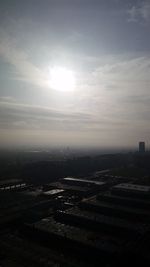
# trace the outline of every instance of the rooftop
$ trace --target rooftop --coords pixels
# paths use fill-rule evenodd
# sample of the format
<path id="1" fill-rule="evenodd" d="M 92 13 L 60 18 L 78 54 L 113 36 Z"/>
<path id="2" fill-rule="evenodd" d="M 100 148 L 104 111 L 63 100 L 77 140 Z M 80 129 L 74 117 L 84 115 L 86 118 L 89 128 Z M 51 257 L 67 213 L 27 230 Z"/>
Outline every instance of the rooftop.
<path id="1" fill-rule="evenodd" d="M 94 197 L 87 200 L 83 200 L 81 203 L 81 208 L 82 206 L 89 210 L 93 210 L 93 209 L 103 214 L 104 214 L 117 217 L 124 217 L 130 220 L 131 218 L 135 220 L 135 219 L 141 221 L 150 220 L 150 218 L 149 209 L 145 210 L 144 210 L 141 208 L 136 207 L 132 207 L 122 206 L 121 204 L 117 204 L 101 200 L 97 200 L 96 197 Z"/>
<path id="2" fill-rule="evenodd" d="M 99 181 L 91 180 L 83 179 L 68 177 L 67 177 L 62 179 L 65 181 L 80 182 L 85 183 L 89 183 L 90 184 L 102 186 L 103 185 L 107 183 Z"/>
<path id="3" fill-rule="evenodd" d="M 89 191 L 89 187 L 83 186 L 85 187 L 77 185 L 63 184 L 59 182 L 53 182 L 55 183 L 51 183 L 51 187 L 52 186 L 56 187 L 60 189 L 73 191 L 82 192 L 87 192 Z"/>
<path id="4" fill-rule="evenodd" d="M 94 212 L 92 212 L 85 210 L 80 210 L 80 209 L 76 207 L 77 208 L 73 208 L 66 211 L 60 211 L 65 218 L 65 215 L 69 215 L 73 216 L 77 218 L 77 217 L 83 219 L 81 218 L 88 220 L 92 222 L 94 228 L 94 223 L 99 224 L 99 231 L 101 230 L 100 226 L 103 225 L 111 227 L 115 226 L 114 227 L 119 230 L 120 229 L 126 229 L 130 231 L 135 233 L 136 231 L 140 233 L 142 231 L 143 233 L 144 228 L 142 224 L 138 223 L 134 223 L 134 224 L 124 219 L 113 217 L 112 217 Z M 86 229 L 86 226 L 85 227 Z M 103 231 L 103 228 L 102 229 Z"/>
<path id="5" fill-rule="evenodd" d="M 65 191 L 62 189 L 51 189 L 53 190 L 44 191 L 43 194 L 46 195 L 56 195 Z"/>
<path id="6" fill-rule="evenodd" d="M 135 184 L 125 183 L 120 183 L 122 184 L 115 185 L 113 188 L 113 189 L 126 190 L 136 191 L 137 192 L 150 193 L 150 186 L 139 185 Z"/>
<path id="7" fill-rule="evenodd" d="M 57 222 L 51 217 L 43 219 L 42 220 L 34 224 L 34 229 L 36 229 L 36 228 L 45 232 L 47 232 L 69 239 L 73 241 L 73 240 L 80 243 L 81 244 L 88 245 L 92 248 L 108 251 L 114 252 L 119 250 L 120 252 L 121 246 L 125 246 L 125 242 L 124 240 L 116 239 L 116 237 L 111 237 L 107 238 L 102 235 L 102 234 L 93 232 L 88 230 L 77 228 L 79 227 L 72 226 L 58 222 Z"/>
<path id="8" fill-rule="evenodd" d="M 18 179 L 8 179 L 4 180 L 0 180 L 0 187 L 2 186 L 6 186 L 9 185 L 7 186 L 12 185 L 21 184 L 24 182 L 22 180 Z"/>

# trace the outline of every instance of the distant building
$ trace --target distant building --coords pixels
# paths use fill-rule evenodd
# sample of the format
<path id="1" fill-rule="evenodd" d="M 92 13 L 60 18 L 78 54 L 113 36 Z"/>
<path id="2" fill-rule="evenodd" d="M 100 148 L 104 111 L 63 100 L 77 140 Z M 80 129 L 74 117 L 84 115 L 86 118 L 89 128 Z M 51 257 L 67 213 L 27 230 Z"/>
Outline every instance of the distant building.
<path id="1" fill-rule="evenodd" d="M 112 187 L 111 192 L 114 194 L 124 196 L 131 196 L 132 198 L 136 197 L 140 198 L 138 197 L 145 198 L 150 198 L 150 186 L 134 184 L 126 183 L 123 183 L 116 185 Z"/>
<path id="2" fill-rule="evenodd" d="M 139 151 L 140 153 L 144 153 L 145 151 L 145 142 L 141 141 L 143 142 L 139 142 Z"/>

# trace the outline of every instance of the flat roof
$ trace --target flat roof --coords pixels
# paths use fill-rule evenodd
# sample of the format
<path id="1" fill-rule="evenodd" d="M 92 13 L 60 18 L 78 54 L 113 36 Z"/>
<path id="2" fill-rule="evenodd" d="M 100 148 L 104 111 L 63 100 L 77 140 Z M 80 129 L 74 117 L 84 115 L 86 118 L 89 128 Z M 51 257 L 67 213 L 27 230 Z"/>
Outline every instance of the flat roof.
<path id="1" fill-rule="evenodd" d="M 75 185 L 64 184 L 59 182 L 58 182 L 51 183 L 51 186 L 54 186 L 60 188 L 58 189 L 69 190 L 76 191 L 79 192 L 77 191 L 82 192 L 88 192 L 90 190 L 89 187 L 84 186 L 83 188 L 83 186 Z"/>
<path id="2" fill-rule="evenodd" d="M 53 195 L 58 194 L 64 192 L 64 190 L 62 189 L 51 189 L 53 190 L 44 191 L 43 194 L 46 195 Z"/>
<path id="3" fill-rule="evenodd" d="M 123 183 L 113 186 L 113 189 L 120 189 L 120 190 L 122 189 L 129 190 L 133 191 L 146 193 L 150 193 L 150 186 L 139 185 L 135 184 L 126 183 Z"/>
<path id="4" fill-rule="evenodd" d="M 101 194 L 103 193 L 97 195 L 97 199 L 100 201 L 105 201 L 111 203 L 115 203 L 117 205 L 130 206 L 134 207 L 136 205 L 139 207 L 141 207 L 145 209 L 146 209 L 150 208 L 150 200 L 146 198 L 142 199 L 137 196 L 136 198 L 133 198 L 132 195 L 130 196 L 119 195 L 113 194 L 110 192 L 105 192 L 105 194 Z"/>
<path id="5" fill-rule="evenodd" d="M 121 227 L 122 228 L 131 230 L 135 232 L 135 231 L 139 231 L 139 232 L 144 229 L 141 223 L 134 223 L 134 224 L 124 219 L 118 218 L 112 216 L 112 217 L 106 215 L 100 214 L 96 212 L 93 212 L 85 210 L 81 210 L 77 207 L 64 211 L 58 211 L 60 212 L 65 215 L 65 214 L 70 215 L 72 215 L 76 217 L 83 218 L 93 221 L 93 223 L 95 222 L 100 224 L 102 223 L 111 226 Z"/>
<path id="6" fill-rule="evenodd" d="M 23 180 L 19 179 L 5 179 L 7 180 L 2 179 L 4 180 L 0 180 L 0 186 L 10 185 L 15 184 L 20 184 L 24 183 Z"/>
<path id="7" fill-rule="evenodd" d="M 105 182 L 98 181 L 92 180 L 82 179 L 78 178 L 80 179 L 76 178 L 70 177 L 67 177 L 63 178 L 63 180 L 70 181 L 76 181 L 80 182 L 89 183 L 97 185 L 103 185 L 107 183 Z"/>
<path id="8" fill-rule="evenodd" d="M 96 197 L 92 197 L 94 198 L 91 198 L 87 200 L 87 199 L 82 201 L 81 203 L 84 203 L 91 206 L 91 205 L 97 207 L 99 207 L 100 208 L 100 212 L 102 212 L 101 208 L 103 208 L 114 210 L 122 212 L 126 212 L 132 214 L 137 214 L 141 216 L 141 220 L 143 218 L 144 220 L 145 216 L 149 216 L 147 217 L 150 218 L 149 209 L 145 210 L 144 210 L 141 208 L 130 206 L 131 207 L 121 205 L 120 203 L 120 205 L 113 203 L 105 201 L 97 200 Z"/>
<path id="9" fill-rule="evenodd" d="M 51 217 L 49 217 L 37 222 L 33 224 L 35 229 L 36 228 L 45 232 L 50 233 L 67 238 L 68 239 L 76 241 L 81 243 L 82 244 L 88 245 L 96 249 L 100 249 L 113 252 L 120 250 L 122 248 L 120 247 L 124 245 L 125 240 L 121 240 L 115 237 L 111 237 L 109 238 L 99 233 L 95 233 L 95 232 L 79 228 L 80 227 L 72 226 L 63 223 L 57 222 Z"/>

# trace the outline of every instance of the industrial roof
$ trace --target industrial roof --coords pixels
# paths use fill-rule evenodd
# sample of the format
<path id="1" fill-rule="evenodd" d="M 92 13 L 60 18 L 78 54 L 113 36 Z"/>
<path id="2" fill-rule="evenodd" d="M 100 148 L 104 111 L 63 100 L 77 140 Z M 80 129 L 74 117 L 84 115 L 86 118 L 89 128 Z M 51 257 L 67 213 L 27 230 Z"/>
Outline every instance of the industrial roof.
<path id="1" fill-rule="evenodd" d="M 67 178 L 63 178 L 63 180 L 70 181 L 75 181 L 79 182 L 88 183 L 96 185 L 103 185 L 107 183 L 99 181 L 92 180 L 82 179 L 70 177 L 65 177 Z"/>
<path id="2" fill-rule="evenodd" d="M 54 189 L 47 191 L 43 192 L 44 195 L 53 195 L 64 192 L 64 190 L 62 189 Z"/>
<path id="3" fill-rule="evenodd" d="M 112 188 L 117 189 L 123 190 L 121 189 L 125 190 L 123 189 L 127 190 L 136 191 L 138 192 L 139 190 L 139 192 L 148 193 L 150 192 L 150 186 L 139 185 L 135 184 L 126 183 L 123 183 L 116 185 Z"/>

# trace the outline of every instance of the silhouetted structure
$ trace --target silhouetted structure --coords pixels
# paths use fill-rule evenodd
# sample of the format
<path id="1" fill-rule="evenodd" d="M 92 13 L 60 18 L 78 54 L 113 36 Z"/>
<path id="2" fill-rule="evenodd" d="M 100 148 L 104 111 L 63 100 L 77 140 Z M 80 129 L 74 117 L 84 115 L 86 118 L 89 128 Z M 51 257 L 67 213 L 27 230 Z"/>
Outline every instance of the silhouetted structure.
<path id="1" fill-rule="evenodd" d="M 141 153 L 145 153 L 145 142 L 141 141 L 143 142 L 139 142 L 139 152 Z"/>
<path id="2" fill-rule="evenodd" d="M 32 266 L 46 267 L 50 266 L 69 267 L 97 267 L 101 266 L 106 267 L 128 266 L 130 264 L 133 266 L 150 266 L 150 260 L 149 248 L 150 244 L 150 215 L 149 211 L 150 207 L 150 170 L 142 172 L 141 176 L 135 176 L 142 170 L 134 165 L 134 161 L 141 162 L 140 167 L 144 164 L 149 165 L 150 156 L 148 152 L 144 154 L 137 153 L 122 155 L 105 155 L 86 159 L 75 159 L 75 165 L 73 160 L 53 161 L 38 162 L 35 164 L 27 164 L 25 169 L 33 168 L 29 177 L 26 172 L 19 176 L 13 174 L 7 179 L 2 178 L 0 184 L 0 224 L 1 228 L 0 251 L 0 266 L 12 266 L 17 267 L 23 264 L 24 267 Z M 74 171 L 81 173 L 86 167 L 87 163 L 92 165 L 89 173 L 85 170 L 85 175 L 76 176 Z M 74 173 L 63 177 L 63 174 L 70 173 L 72 168 Z M 93 165 L 97 172 L 91 172 Z M 147 261 L 148 265 L 142 264 Z M 103 169 L 105 165 L 108 169 Z"/>

